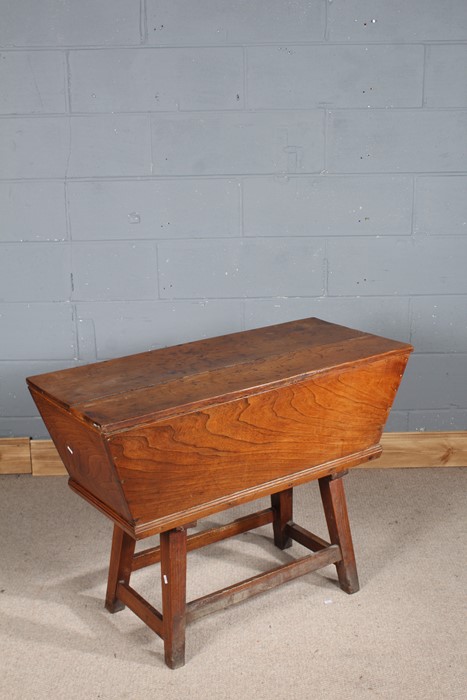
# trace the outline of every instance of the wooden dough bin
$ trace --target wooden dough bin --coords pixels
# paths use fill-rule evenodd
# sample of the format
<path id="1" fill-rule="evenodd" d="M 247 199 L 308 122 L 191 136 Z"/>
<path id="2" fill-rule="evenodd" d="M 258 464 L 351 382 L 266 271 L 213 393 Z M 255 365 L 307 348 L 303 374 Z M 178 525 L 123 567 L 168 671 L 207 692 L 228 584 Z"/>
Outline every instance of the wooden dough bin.
<path id="1" fill-rule="evenodd" d="M 67 470 L 70 487 L 115 522 L 106 601 L 110 613 L 127 606 L 164 640 L 165 661 L 172 669 L 184 664 L 186 622 L 329 564 L 335 564 L 341 588 L 351 594 L 359 588 L 342 478 L 347 470 L 381 454 L 379 440 L 408 359 L 412 346 L 311 318 L 152 351 L 28 378 L 29 388 Z M 186 552 L 271 522 L 275 544 L 282 550 L 297 541 L 313 552 L 309 555 L 194 601 L 186 603 Z M 293 486 L 318 479 L 329 532 L 329 543 L 294 523 L 292 517 Z M 271 496 L 271 507 L 220 527 L 187 536 L 187 527 L 196 520 L 262 496 Z M 130 586 L 131 571 L 161 561 L 162 613 L 155 609 Z M 160 546 L 135 553 L 135 541 L 160 533 Z"/>

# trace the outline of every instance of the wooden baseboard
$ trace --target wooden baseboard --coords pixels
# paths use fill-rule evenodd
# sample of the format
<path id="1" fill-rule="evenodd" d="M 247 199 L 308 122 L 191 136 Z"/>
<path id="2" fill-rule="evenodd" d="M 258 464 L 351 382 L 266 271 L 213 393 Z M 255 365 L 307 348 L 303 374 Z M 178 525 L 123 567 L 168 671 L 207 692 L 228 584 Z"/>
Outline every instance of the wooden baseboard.
<path id="1" fill-rule="evenodd" d="M 363 464 L 361 468 L 390 468 L 463 467 L 467 466 L 467 430 L 457 432 L 431 432 L 385 433 L 382 438 L 383 453 L 380 458 Z M 31 474 L 35 476 L 53 476 L 66 475 L 66 470 L 51 440 L 31 440 L 27 438 L 0 438 L 0 474 Z"/>
<path id="2" fill-rule="evenodd" d="M 411 468 L 440 467 L 467 467 L 467 431 L 450 432 L 430 432 L 384 433 L 381 442 L 384 451 L 379 459 L 361 466 L 365 468 Z"/>
<path id="3" fill-rule="evenodd" d="M 32 472 L 32 468 L 30 452 L 30 438 L 0 438 L 0 474 L 27 474 Z"/>
<path id="4" fill-rule="evenodd" d="M 34 476 L 57 476 L 66 475 L 67 473 L 62 461 L 52 441 L 53 440 L 30 440 L 31 456 L 31 471 Z"/>

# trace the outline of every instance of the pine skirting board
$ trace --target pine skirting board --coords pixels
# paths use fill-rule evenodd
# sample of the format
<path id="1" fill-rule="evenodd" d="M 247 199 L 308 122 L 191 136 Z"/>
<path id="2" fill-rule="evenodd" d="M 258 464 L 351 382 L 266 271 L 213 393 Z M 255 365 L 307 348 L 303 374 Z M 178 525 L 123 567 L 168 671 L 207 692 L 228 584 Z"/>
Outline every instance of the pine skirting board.
<path id="1" fill-rule="evenodd" d="M 383 454 L 380 458 L 363 464 L 361 468 L 413 468 L 436 467 L 467 467 L 467 430 L 458 432 L 427 432 L 385 433 L 382 438 Z M 51 440 L 32 440 L 28 438 L 0 438 L 0 474 L 31 474 L 35 476 L 51 476 L 66 475 L 66 471 Z"/>

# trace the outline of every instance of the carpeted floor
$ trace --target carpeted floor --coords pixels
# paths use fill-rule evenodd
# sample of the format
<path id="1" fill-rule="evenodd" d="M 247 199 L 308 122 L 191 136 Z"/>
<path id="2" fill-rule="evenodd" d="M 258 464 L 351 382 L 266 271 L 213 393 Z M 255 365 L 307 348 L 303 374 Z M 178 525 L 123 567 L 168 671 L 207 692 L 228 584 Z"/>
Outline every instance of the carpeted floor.
<path id="1" fill-rule="evenodd" d="M 405 700 L 447 700 L 464 698 L 466 690 L 465 592 L 466 580 L 463 548 L 466 518 L 465 472 L 459 469 L 355 470 L 345 480 L 362 591 L 349 597 L 336 586 L 334 566 L 316 572 L 222 612 L 200 619 L 187 628 L 187 664 L 174 672 L 164 666 L 161 640 L 127 609 L 112 616 L 103 607 L 112 524 L 69 490 L 65 478 L 0 477 L 0 524 L 1 546 L 0 593 L 0 697 L 10 700 L 94 698 L 111 699 L 217 700 L 253 698 L 257 700 L 363 700 L 374 698 Z M 306 552 L 297 544 L 283 553 L 272 546 L 267 527 L 189 554 L 188 583 L 190 600 Z M 316 483 L 296 489 L 295 521 L 317 533 L 327 536 Z M 158 566 L 134 573 L 132 583 L 158 606 Z M 209 524 L 223 522 L 266 505 L 265 501 L 210 518 Z"/>

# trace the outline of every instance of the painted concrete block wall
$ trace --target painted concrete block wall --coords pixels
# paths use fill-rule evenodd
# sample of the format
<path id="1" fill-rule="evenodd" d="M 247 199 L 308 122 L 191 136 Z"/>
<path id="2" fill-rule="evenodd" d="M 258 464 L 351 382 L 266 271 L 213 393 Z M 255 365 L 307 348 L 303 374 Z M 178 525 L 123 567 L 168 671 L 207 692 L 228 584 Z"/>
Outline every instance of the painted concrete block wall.
<path id="1" fill-rule="evenodd" d="M 148 349 L 312 315 L 414 343 L 416 350 L 390 419 L 391 430 L 467 430 L 467 3 L 463 0 L 141 0 L 17 0 L 3 6 L 0 27 L 0 436 L 47 435 L 25 388 L 24 376 Z"/>

